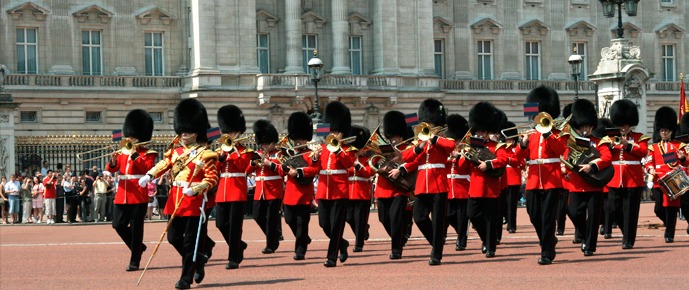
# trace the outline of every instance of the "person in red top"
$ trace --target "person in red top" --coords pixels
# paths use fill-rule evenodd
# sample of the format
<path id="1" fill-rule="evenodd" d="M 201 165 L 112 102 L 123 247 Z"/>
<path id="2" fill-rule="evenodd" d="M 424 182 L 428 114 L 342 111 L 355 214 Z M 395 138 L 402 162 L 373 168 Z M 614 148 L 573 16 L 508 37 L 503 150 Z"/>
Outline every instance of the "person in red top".
<path id="1" fill-rule="evenodd" d="M 253 128 L 256 143 L 261 149 L 257 152 L 263 158 L 263 163 L 251 168 L 257 173 L 255 178 L 256 184 L 253 206 L 253 217 L 256 222 L 264 233 L 266 237 L 266 246 L 262 251 L 263 254 L 271 254 L 275 252 L 279 246 L 279 225 L 281 221 L 281 216 L 280 211 L 284 194 L 284 178 L 271 164 L 278 163 L 276 146 L 279 137 L 276 129 L 268 120 L 259 120 L 254 123 Z"/>
<path id="2" fill-rule="evenodd" d="M 475 137 L 482 140 L 483 144 L 471 144 L 474 150 L 488 150 L 496 156 L 490 160 L 482 160 L 478 159 L 471 162 L 471 181 L 469 189 L 469 198 L 467 206 L 467 214 L 480 237 L 483 244 L 482 251 L 488 259 L 495 256 L 497 235 L 495 223 L 503 223 L 499 219 L 499 199 L 501 187 L 500 177 L 492 177 L 487 174 L 487 170 L 497 170 L 507 165 L 507 154 L 503 143 L 498 143 L 499 137 L 498 133 L 505 120 L 504 114 L 488 102 L 479 102 L 469 111 L 469 124 Z"/>
<path id="3" fill-rule="evenodd" d="M 311 119 L 305 112 L 296 112 L 291 114 L 288 120 L 288 137 L 293 147 L 302 146 L 293 150 L 292 154 L 286 155 L 290 157 L 303 160 L 303 162 L 290 166 L 286 164 L 280 164 L 274 163 L 270 166 L 282 176 L 287 175 L 287 179 L 283 203 L 285 221 L 290 228 L 295 237 L 294 260 L 304 260 L 308 245 L 311 241 L 309 234 L 309 225 L 311 214 L 311 206 L 314 195 L 314 189 L 313 178 L 318 173 L 311 169 L 311 158 L 309 155 L 311 150 L 304 145 L 312 139 L 313 131 L 313 124 Z"/>
<path id="4" fill-rule="evenodd" d="M 378 217 L 391 239 L 391 250 L 390 259 L 401 259 L 405 236 L 407 224 L 406 209 L 409 196 L 409 192 L 404 191 L 388 178 L 388 176 L 383 176 L 381 171 L 376 178 L 374 195 L 377 201 Z M 403 151 L 407 148 L 407 144 L 401 142 L 410 138 L 413 136 L 411 128 L 406 126 L 405 117 L 404 113 L 392 110 L 386 113 L 383 118 L 383 134 L 387 140 L 399 150 Z M 385 158 L 390 158 L 392 163 L 401 163 L 401 156 L 388 154 Z M 391 171 L 396 171 L 399 176 L 399 169 L 394 169 Z M 378 157 L 374 161 L 379 162 Z"/>
<path id="5" fill-rule="evenodd" d="M 655 202 L 654 212 L 666 227 L 664 236 L 666 244 L 674 242 L 675 229 L 677 218 L 677 213 L 680 203 L 679 199 L 669 199 L 661 190 L 658 180 L 680 166 L 688 166 L 684 147 L 687 145 L 676 140 L 672 140 L 672 136 L 676 130 L 677 124 L 677 115 L 674 109 L 665 106 L 660 108 L 656 112 L 654 122 L 654 143 L 649 149 L 646 166 L 648 173 L 653 176 L 655 183 L 652 190 Z M 668 156 L 673 158 L 664 158 L 664 155 Z M 670 153 L 675 153 L 674 156 Z"/>
<path id="6" fill-rule="evenodd" d="M 527 160 L 526 199 L 527 212 L 539 238 L 541 249 L 541 256 L 538 260 L 539 265 L 547 265 L 552 263 L 556 256 L 555 247 L 557 240 L 555 236 L 555 225 L 558 197 L 563 187 L 560 159 L 566 148 L 568 134 L 554 130 L 543 134 L 537 131 L 521 137 L 520 144 L 515 151 L 516 159 Z M 557 118 L 560 114 L 560 106 L 559 97 L 556 91 L 549 87 L 539 86 L 530 92 L 525 102 L 538 102 L 539 112 L 546 112 L 553 118 Z"/>
<path id="7" fill-rule="evenodd" d="M 349 242 L 342 238 L 349 195 L 348 190 L 349 185 L 347 170 L 354 166 L 356 149 L 346 144 L 342 144 L 333 151 L 329 151 L 328 146 L 324 143 L 313 153 L 313 167 L 317 169 L 319 173 L 316 197 L 318 204 L 319 223 L 326 235 L 330 239 L 327 252 L 327 259 L 323 266 L 335 268 L 339 250 L 339 262 L 345 262 L 348 257 L 347 249 Z M 351 127 L 351 115 L 349 109 L 340 102 L 329 102 L 325 109 L 324 123 L 330 123 L 330 134 L 348 137 Z"/>
<path id="8" fill-rule="evenodd" d="M 684 216 L 685 220 L 688 224 L 686 231 L 689 236 L 689 194 L 685 194 L 680 197 L 680 207 L 681 211 Z M 680 123 L 680 135 L 685 135 L 689 134 L 689 113 L 685 113 L 681 118 Z M 689 167 L 684 167 L 685 173 L 689 173 Z"/>
<path id="9" fill-rule="evenodd" d="M 505 148 L 507 155 L 507 163 L 505 173 L 502 178 L 506 184 L 506 188 L 504 188 L 501 197 L 506 196 L 506 206 L 505 213 L 507 225 L 507 231 L 511 234 L 516 232 L 517 228 L 517 211 L 518 203 L 521 197 L 522 173 L 526 166 L 524 159 L 517 158 L 515 153 L 518 146 L 518 136 L 511 138 L 505 138 Z M 507 128 L 514 128 L 516 125 L 512 122 L 508 121 L 505 126 Z"/>
<path id="10" fill-rule="evenodd" d="M 622 249 L 632 249 L 635 242 L 639 215 L 641 195 L 645 185 L 645 172 L 641 160 L 648 155 L 648 143 L 651 138 L 639 132 L 633 132 L 631 128 L 638 125 L 639 119 L 637 106 L 631 101 L 627 99 L 622 99 L 613 103 L 609 110 L 612 123 L 620 129 L 619 142 L 612 143 L 612 165 L 615 169 L 615 175 L 608 185 L 609 192 L 608 197 L 608 206 L 610 210 L 611 217 L 616 220 L 623 234 Z"/>
<path id="11" fill-rule="evenodd" d="M 210 127 L 205 107 L 195 98 L 181 100 L 174 112 L 174 129 L 179 138 L 164 155 L 162 159 L 139 180 L 139 185 L 144 188 L 151 179 L 162 176 L 165 172 L 170 171 L 172 182 L 164 214 L 170 215 L 167 237 L 170 244 L 175 248 L 182 258 L 182 275 L 174 287 L 178 289 L 189 289 L 193 279 L 197 283 L 201 283 L 205 276 L 205 258 L 198 259 L 194 262 L 195 250 L 197 238 L 207 236 L 202 226 L 198 237 L 199 228 L 199 220 L 203 210 L 202 205 L 207 192 L 218 183 L 218 178 L 216 166 L 218 156 L 209 146 L 206 132 Z M 197 256 L 203 255 L 203 248 L 201 244 L 196 251 Z"/>
<path id="12" fill-rule="evenodd" d="M 130 262 L 125 271 L 134 271 L 139 269 L 141 254 L 147 247 L 143 244 L 144 226 L 144 219 L 147 211 L 148 195 L 147 188 L 138 186 L 138 179 L 142 178 L 155 164 L 158 153 L 143 146 L 135 146 L 131 151 L 123 149 L 113 153 L 110 160 L 105 168 L 107 172 L 120 174 L 114 201 L 112 226 L 130 251 Z M 125 118 L 122 134 L 133 144 L 147 141 L 151 139 L 154 126 L 152 118 L 146 110 L 137 109 L 129 112 Z"/>
<path id="13" fill-rule="evenodd" d="M 469 142 L 463 138 L 467 133 L 469 129 L 468 122 L 465 118 L 457 114 L 452 114 L 447 117 L 447 122 L 448 128 L 446 133 L 446 137 L 454 139 L 457 146 L 448 159 L 447 164 L 448 171 L 447 175 L 449 188 L 448 197 L 447 222 L 447 227 L 452 226 L 457 234 L 457 238 L 455 244 L 455 251 L 461 251 L 466 250 L 468 234 L 467 236 L 469 220 L 467 214 L 467 205 L 469 197 L 469 192 L 471 168 L 470 161 L 463 155 L 459 152 L 463 149 L 458 142 Z"/>
<path id="14" fill-rule="evenodd" d="M 43 179 L 42 183 L 43 183 L 45 187 L 44 200 L 46 210 L 45 211 L 47 218 L 47 224 L 54 224 L 55 212 L 56 191 L 57 179 L 57 174 L 51 170 L 48 170 L 47 176 Z"/>
<path id="15" fill-rule="evenodd" d="M 227 269 L 236 269 L 243 260 L 243 254 L 248 244 L 241 240 L 245 208 L 247 200 L 247 172 L 251 170 L 252 159 L 256 155 L 253 150 L 245 147 L 239 142 L 234 142 L 232 147 L 223 146 L 217 150 L 219 157 L 217 165 L 219 176 L 218 188 L 215 196 L 216 208 L 216 225 L 229 247 Z M 227 135 L 233 140 L 237 140 L 246 131 L 246 125 L 243 113 L 236 105 L 225 105 L 218 110 L 217 120 L 222 133 Z"/>
<path id="16" fill-rule="evenodd" d="M 400 168 L 404 174 L 410 173 L 410 167 L 416 167 L 418 172 L 415 190 L 416 199 L 414 205 L 414 221 L 426 239 L 432 247 L 429 263 L 432 266 L 441 264 L 443 250 L 446 234 L 446 228 L 447 194 L 449 190 L 447 179 L 447 173 L 446 162 L 455 147 L 455 141 L 451 139 L 432 134 L 428 140 L 420 142 L 415 146 L 402 152 L 402 160 L 407 163 Z M 446 110 L 440 101 L 433 99 L 426 99 L 420 105 L 418 114 L 420 122 L 425 122 L 432 128 L 445 125 L 446 119 Z"/>
<path id="17" fill-rule="evenodd" d="M 347 208 L 346 221 L 350 226 L 355 235 L 355 244 L 352 252 L 361 252 L 363 249 L 364 241 L 368 239 L 368 232 L 369 226 L 368 222 L 370 211 L 372 188 L 371 178 L 375 174 L 368 164 L 369 151 L 365 152 L 360 152 L 354 167 L 348 169 L 349 191 L 349 199 Z M 362 126 L 354 125 L 351 129 L 351 136 L 356 136 L 356 140 L 350 144 L 361 151 L 371 136 L 370 130 Z"/>
<path id="18" fill-rule="evenodd" d="M 591 174 L 602 170 L 611 165 L 611 158 L 610 148 L 611 140 L 607 137 L 600 138 L 591 135 L 598 124 L 596 111 L 593 103 L 586 99 L 577 99 L 572 106 L 572 115 L 569 122 L 572 141 L 578 144 L 570 144 L 564 154 L 571 163 L 572 161 L 569 157 L 572 150 L 582 151 L 587 149 L 596 150 L 600 153 L 599 157 L 585 164 L 572 168 L 568 168 L 570 200 L 569 207 L 570 215 L 576 231 L 583 240 L 581 248 L 585 256 L 591 256 L 597 249 L 598 229 L 601 215 L 602 201 L 604 186 L 597 186 L 585 180 L 580 174 Z M 587 145 L 578 145 L 582 142 L 576 142 L 575 138 L 584 141 Z"/>

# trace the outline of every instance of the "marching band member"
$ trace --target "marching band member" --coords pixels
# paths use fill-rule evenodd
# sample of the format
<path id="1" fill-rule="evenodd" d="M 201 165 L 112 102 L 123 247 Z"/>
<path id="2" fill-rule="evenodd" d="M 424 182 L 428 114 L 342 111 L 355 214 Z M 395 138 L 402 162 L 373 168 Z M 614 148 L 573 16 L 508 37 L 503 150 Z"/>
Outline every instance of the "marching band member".
<path id="1" fill-rule="evenodd" d="M 407 226 L 406 211 L 407 202 L 409 197 L 409 192 L 406 192 L 395 186 L 388 176 L 382 176 L 379 173 L 376 179 L 375 192 L 374 194 L 377 201 L 378 213 L 379 220 L 384 227 L 391 239 L 391 250 L 390 259 L 401 259 Z M 383 118 L 383 136 L 401 151 L 406 150 L 409 145 L 401 142 L 413 136 L 411 129 L 406 126 L 404 113 L 394 110 L 386 113 Z M 401 156 L 397 156 L 392 157 L 391 162 L 401 163 Z M 416 168 L 406 167 L 410 173 Z M 399 176 L 399 169 L 391 169 L 396 172 L 395 174 Z"/>
<path id="2" fill-rule="evenodd" d="M 368 232 L 369 226 L 368 222 L 370 211 L 372 187 L 371 179 L 374 173 L 368 164 L 368 157 L 366 153 L 358 157 L 354 164 L 355 166 L 349 169 L 349 199 L 347 208 L 346 221 L 350 226 L 355 235 L 355 244 L 352 252 L 361 252 L 363 249 L 364 241 L 368 239 Z M 365 146 L 371 135 L 370 131 L 363 126 L 353 125 L 351 129 L 351 135 L 357 138 L 352 142 L 352 146 L 360 150 Z"/>
<path id="3" fill-rule="evenodd" d="M 339 144 L 339 148 L 331 152 L 326 144 L 322 144 L 312 156 L 314 167 L 318 169 L 319 173 L 316 197 L 318 201 L 319 224 L 330 240 L 327 252 L 327 259 L 323 266 L 335 268 L 339 250 L 339 262 L 345 262 L 348 257 L 347 249 L 349 242 L 342 238 L 347 207 L 349 182 L 346 170 L 354 166 L 356 149 L 346 144 Z M 325 109 L 324 123 L 330 123 L 330 133 L 335 135 L 348 136 L 351 128 L 351 115 L 349 110 L 343 103 L 336 101 L 328 103 Z"/>
<path id="4" fill-rule="evenodd" d="M 432 133 L 427 141 L 419 141 L 417 145 L 402 152 L 402 160 L 407 163 L 415 163 L 414 167 L 418 168 L 418 173 L 415 191 L 416 198 L 413 211 L 414 221 L 426 239 L 432 247 L 429 263 L 432 266 L 441 264 L 443 249 L 446 233 L 446 227 L 445 223 L 447 207 L 447 194 L 449 190 L 446 177 L 447 173 L 445 162 L 455 147 L 454 140 L 439 136 Z M 446 119 L 446 110 L 440 101 L 433 99 L 425 99 L 419 107 L 419 122 L 425 122 L 432 128 L 445 125 Z M 408 173 L 405 166 L 400 166 L 400 172 Z"/>
<path id="5" fill-rule="evenodd" d="M 565 165 L 561 163 L 560 169 L 563 176 L 564 177 L 562 181 L 563 185 L 559 198 L 557 207 L 556 228 L 556 235 L 559 236 L 565 235 L 564 234 L 566 224 L 566 220 L 569 214 L 568 212 L 569 194 L 568 187 L 569 187 L 566 171 Z M 569 103 L 563 108 L 562 113 L 562 117 L 566 119 L 571 115 L 571 108 L 573 103 Z"/>
<path id="6" fill-rule="evenodd" d="M 600 212 L 599 225 L 599 234 L 603 236 L 606 239 L 611 239 L 612 237 L 613 222 L 617 223 L 617 220 L 613 221 L 608 204 L 609 188 L 606 186 L 603 187 L 602 204 Z M 592 131 L 592 135 L 598 138 L 602 138 L 608 135 L 605 128 L 611 128 L 615 126 L 609 118 L 599 118 L 596 128 Z M 584 234 L 575 228 L 574 240 L 573 243 L 582 244 L 585 238 Z M 611 140 L 610 147 L 612 147 L 612 142 Z"/>
<path id="7" fill-rule="evenodd" d="M 446 136 L 455 140 L 456 147 L 448 159 L 447 165 L 450 169 L 447 175 L 449 188 L 448 197 L 447 222 L 447 227 L 452 226 L 457 234 L 457 239 L 455 245 L 455 251 L 462 251 L 466 249 L 467 243 L 467 236 L 469 221 L 467 214 L 467 205 L 469 197 L 470 176 L 471 172 L 470 161 L 460 154 L 460 150 L 464 150 L 463 145 L 458 142 L 469 142 L 463 138 L 467 133 L 469 129 L 468 122 L 465 118 L 457 114 L 452 114 L 447 117 L 447 123 L 448 127 Z"/>
<path id="8" fill-rule="evenodd" d="M 520 190 L 522 183 L 522 172 L 526 166 L 524 159 L 520 159 L 515 157 L 516 148 L 518 145 L 518 135 L 513 138 L 505 139 L 505 147 L 508 158 L 504 176 L 503 174 L 507 186 L 501 196 L 506 196 L 506 208 L 505 212 L 507 223 L 507 227 L 508 233 L 515 233 L 517 228 L 517 210 L 518 202 L 521 197 Z M 511 128 L 516 126 L 513 122 L 508 121 L 504 127 Z"/>
<path id="9" fill-rule="evenodd" d="M 153 178 L 158 177 L 170 170 L 173 180 L 164 214 L 171 216 L 168 232 L 168 241 L 182 257 L 182 273 L 180 279 L 174 286 L 178 289 L 189 289 L 193 278 L 196 283 L 201 283 L 205 275 L 204 267 L 206 259 L 197 259 L 195 264 L 193 260 L 201 211 L 201 207 L 207 191 L 218 183 L 218 179 L 216 167 L 217 154 L 208 148 L 207 131 L 210 126 L 205 108 L 197 99 L 184 99 L 176 107 L 174 113 L 174 129 L 180 139 L 179 146 L 170 149 L 165 153 L 164 158 L 150 170 L 139 181 L 139 185 L 143 187 Z M 197 255 L 204 255 L 200 246 Z M 201 237 L 207 234 L 202 232 Z"/>
<path id="10" fill-rule="evenodd" d="M 266 246 L 262 251 L 263 254 L 271 254 L 275 252 L 279 246 L 279 225 L 281 222 L 281 216 L 280 212 L 282 205 L 282 201 L 284 194 L 284 189 L 283 176 L 278 173 L 276 168 L 271 165 L 278 162 L 276 146 L 279 136 L 275 127 L 268 120 L 259 120 L 254 123 L 253 128 L 256 144 L 261 148 L 257 153 L 263 157 L 263 164 L 253 167 L 256 172 L 256 185 L 253 206 L 253 218 L 259 226 L 266 236 Z"/>
<path id="11" fill-rule="evenodd" d="M 247 244 L 241 239 L 248 188 L 247 183 L 247 172 L 250 168 L 255 152 L 251 149 L 245 147 L 239 142 L 234 142 L 246 131 L 246 125 L 243 113 L 236 105 L 225 105 L 218 110 L 217 117 L 218 124 L 223 134 L 228 134 L 233 141 L 230 148 L 218 148 L 219 160 L 217 166 L 220 178 L 216 195 L 216 226 L 220 231 L 229 248 L 227 269 L 237 269 L 242 261 Z"/>
<path id="12" fill-rule="evenodd" d="M 147 247 L 143 244 L 144 224 L 144 219 L 147 209 L 148 198 L 147 189 L 138 186 L 137 181 L 149 170 L 154 166 L 158 153 L 143 146 L 134 146 L 132 151 L 122 150 L 117 151 L 112 154 L 110 162 L 106 164 L 105 170 L 114 173 L 119 172 L 119 180 L 114 198 L 112 226 L 120 237 L 130 250 L 130 262 L 125 271 L 135 271 L 139 269 L 141 254 Z M 122 131 L 124 138 L 128 138 L 132 144 L 149 141 L 151 138 L 154 125 L 149 113 L 144 110 L 138 109 L 129 112 L 125 118 Z"/>
<path id="13" fill-rule="evenodd" d="M 555 233 L 555 224 L 557 209 L 558 196 L 563 187 L 562 176 L 560 165 L 560 157 L 564 152 L 566 148 L 568 137 L 567 133 L 554 131 L 543 134 L 537 131 L 522 137 L 515 153 L 518 159 L 527 159 L 528 171 L 526 183 L 526 201 L 527 211 L 538 236 L 541 247 L 541 258 L 537 261 L 541 265 L 550 265 L 556 256 L 555 247 L 557 240 Z M 525 101 L 530 102 L 539 102 L 539 112 L 546 112 L 553 118 L 557 118 L 560 113 L 560 105 L 558 93 L 550 87 L 540 86 L 530 92 Z"/>
<path id="14" fill-rule="evenodd" d="M 689 194 L 685 194 L 680 197 L 680 208 L 688 224 L 687 231 L 688 236 L 689 234 Z M 685 135 L 689 134 L 689 113 L 685 113 L 681 118 L 680 123 L 680 135 Z M 684 167 L 685 173 L 689 173 L 689 167 Z"/>
<path id="15" fill-rule="evenodd" d="M 507 164 L 507 154 L 503 143 L 498 143 L 498 133 L 505 119 L 504 114 L 490 103 L 484 101 L 476 104 L 469 112 L 469 124 L 475 136 L 483 141 L 482 147 L 495 154 L 495 159 L 485 160 L 478 159 L 478 164 L 471 162 L 471 181 L 469 189 L 469 198 L 467 208 L 467 214 L 480 237 L 482 242 L 482 251 L 488 259 L 495 256 L 497 238 L 496 223 L 502 225 L 502 221 L 498 221 L 499 213 L 499 199 L 501 187 L 500 177 L 489 176 L 486 171 L 504 168 Z M 473 148 L 478 151 L 481 148 Z"/>
<path id="16" fill-rule="evenodd" d="M 667 107 L 661 107 L 656 112 L 654 122 L 654 143 L 649 149 L 646 166 L 647 171 L 654 177 L 655 184 L 652 190 L 654 195 L 655 205 L 654 210 L 656 215 L 664 224 L 666 228 L 664 236 L 666 244 L 674 242 L 675 229 L 677 220 L 677 212 L 680 205 L 680 199 L 672 200 L 661 191 L 658 181 L 668 173 L 679 166 L 688 166 L 684 148 L 685 144 L 671 139 L 673 134 L 676 130 L 677 124 L 677 115 L 673 108 Z"/>
<path id="17" fill-rule="evenodd" d="M 603 186 L 599 187 L 586 181 L 579 173 L 591 174 L 602 170 L 611 165 L 610 139 L 606 137 L 600 138 L 590 135 L 597 126 L 598 122 L 594 105 L 591 101 L 584 99 L 577 99 L 572 106 L 572 115 L 569 123 L 571 127 L 571 134 L 585 138 L 589 138 L 588 144 L 580 149 L 594 148 L 600 153 L 600 157 L 580 166 L 569 170 L 578 170 L 579 174 L 573 171 L 569 173 L 569 182 L 570 202 L 569 207 L 571 218 L 576 230 L 583 238 L 582 250 L 585 256 L 591 256 L 596 251 L 598 235 L 598 229 L 601 213 Z M 574 147 L 569 146 L 563 156 L 569 156 Z"/>

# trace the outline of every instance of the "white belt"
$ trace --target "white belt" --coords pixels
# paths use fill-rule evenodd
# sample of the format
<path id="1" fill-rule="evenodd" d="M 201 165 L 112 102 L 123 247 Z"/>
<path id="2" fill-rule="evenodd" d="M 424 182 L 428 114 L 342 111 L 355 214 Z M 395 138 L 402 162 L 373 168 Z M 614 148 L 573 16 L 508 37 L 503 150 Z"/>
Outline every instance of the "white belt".
<path id="1" fill-rule="evenodd" d="M 200 182 L 192 182 L 192 183 L 181 181 L 173 181 L 172 185 L 178 187 L 185 187 L 194 186 L 200 184 Z"/>
<path id="2" fill-rule="evenodd" d="M 641 165 L 641 162 L 639 161 L 633 161 L 621 160 L 619 161 L 612 161 L 612 165 Z"/>
<path id="3" fill-rule="evenodd" d="M 369 178 L 360 177 L 356 176 L 352 176 L 354 177 L 349 177 L 348 180 L 351 181 L 363 181 L 368 182 L 369 180 Z"/>
<path id="4" fill-rule="evenodd" d="M 145 175 L 120 175 L 119 178 L 121 180 L 126 180 L 139 179 Z"/>
<path id="5" fill-rule="evenodd" d="M 330 175 L 343 174 L 347 174 L 347 170 L 341 169 L 332 169 L 328 170 L 321 170 L 320 169 L 319 174 L 324 175 Z"/>
<path id="6" fill-rule="evenodd" d="M 435 168 L 445 168 L 445 164 L 437 163 L 430 163 L 428 164 L 424 164 L 418 167 L 418 170 L 432 169 Z"/>
<path id="7" fill-rule="evenodd" d="M 241 177 L 246 177 L 246 174 L 244 173 L 229 173 L 225 172 L 227 173 L 222 173 L 220 174 L 220 178 L 224 178 Z"/>
<path id="8" fill-rule="evenodd" d="M 284 178 L 280 176 L 258 176 L 254 179 L 257 181 L 265 181 L 276 180 L 280 180 Z"/>
<path id="9" fill-rule="evenodd" d="M 557 158 L 548 158 L 546 159 L 536 159 L 527 161 L 528 166 L 529 165 L 542 164 L 555 163 L 559 163 L 561 159 Z"/>
<path id="10" fill-rule="evenodd" d="M 452 174 L 447 174 L 447 178 L 450 179 L 463 179 L 470 180 L 470 175 L 466 175 Z"/>

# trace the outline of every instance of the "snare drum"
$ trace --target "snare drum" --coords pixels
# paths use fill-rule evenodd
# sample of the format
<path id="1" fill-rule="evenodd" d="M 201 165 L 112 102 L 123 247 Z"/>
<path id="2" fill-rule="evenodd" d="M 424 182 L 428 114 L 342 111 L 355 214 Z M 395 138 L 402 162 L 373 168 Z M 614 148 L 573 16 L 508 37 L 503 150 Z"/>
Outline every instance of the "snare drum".
<path id="1" fill-rule="evenodd" d="M 670 200 L 674 200 L 689 191 L 689 178 L 683 170 L 676 168 L 659 179 L 659 186 L 663 192 L 667 195 Z"/>

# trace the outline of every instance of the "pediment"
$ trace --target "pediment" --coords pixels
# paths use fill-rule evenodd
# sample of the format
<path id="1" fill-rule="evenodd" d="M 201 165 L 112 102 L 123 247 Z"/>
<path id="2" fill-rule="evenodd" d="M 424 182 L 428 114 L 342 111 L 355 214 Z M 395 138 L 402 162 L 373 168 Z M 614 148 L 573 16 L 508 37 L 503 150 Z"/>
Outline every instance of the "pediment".
<path id="1" fill-rule="evenodd" d="M 520 26 L 519 27 L 519 28 L 522 32 L 523 35 L 539 35 L 543 36 L 547 34 L 550 29 L 546 24 L 539 20 L 535 19 L 534 19 L 527 22 Z"/>
<path id="2" fill-rule="evenodd" d="M 438 16 L 433 18 L 433 21 L 434 31 L 440 31 L 438 32 L 449 33 L 453 26 L 453 23 L 441 17 Z"/>
<path id="3" fill-rule="evenodd" d="M 476 34 L 480 34 L 485 31 L 489 31 L 492 34 L 498 34 L 501 29 L 502 31 L 502 25 L 495 20 L 490 18 L 484 18 L 480 20 L 471 25 L 470 26 L 474 32 Z"/>
<path id="4" fill-rule="evenodd" d="M 7 12 L 13 20 L 17 20 L 21 19 L 26 15 L 33 15 L 35 18 L 35 20 L 41 21 L 45 20 L 46 17 L 50 11 L 47 9 L 32 2 L 26 2 L 7 10 Z"/>
<path id="5" fill-rule="evenodd" d="M 170 25 L 175 18 L 173 15 L 164 9 L 156 6 L 154 7 L 148 8 L 136 15 L 136 17 L 142 25 L 147 25 L 153 20 L 158 20 L 161 24 L 166 25 Z"/>
<path id="6" fill-rule="evenodd" d="M 596 27 L 587 21 L 581 20 L 567 27 L 566 30 L 570 36 L 582 36 L 591 37 L 596 30 Z"/>
<path id="7" fill-rule="evenodd" d="M 77 11 L 73 13 L 73 16 L 81 23 L 85 22 L 89 20 L 93 21 L 97 21 L 105 24 L 108 23 L 114 14 L 106 9 L 100 6 L 96 5 L 92 5 Z"/>
<path id="8" fill-rule="evenodd" d="M 673 23 L 669 23 L 655 30 L 655 31 L 659 36 L 661 38 L 671 38 L 680 39 L 684 34 L 686 30 L 677 25 Z"/>
<path id="9" fill-rule="evenodd" d="M 624 23 L 623 23 L 622 27 L 626 33 L 630 33 L 628 34 L 633 38 L 637 37 L 640 32 L 641 32 L 641 27 L 637 26 L 630 22 L 626 22 Z M 617 32 L 616 34 L 617 28 L 617 24 L 613 24 L 615 25 L 612 25 L 611 30 L 610 30 L 614 38 L 618 37 L 617 36 Z"/>
<path id="10" fill-rule="evenodd" d="M 356 23 L 360 25 L 362 29 L 366 29 L 371 23 L 371 21 L 367 18 L 359 13 L 356 12 L 352 13 L 348 16 L 348 22 L 351 23 Z"/>
<path id="11" fill-rule="evenodd" d="M 277 22 L 279 22 L 280 18 L 274 15 L 263 9 L 261 9 L 256 12 L 256 20 L 259 32 L 266 32 L 270 29 L 274 27 Z"/>
<path id="12" fill-rule="evenodd" d="M 303 32 L 304 31 L 307 33 L 315 33 L 317 29 L 321 29 L 323 26 L 327 21 L 327 19 L 319 15 L 312 11 L 305 12 L 307 13 L 302 14 L 300 18 L 304 26 Z"/>

